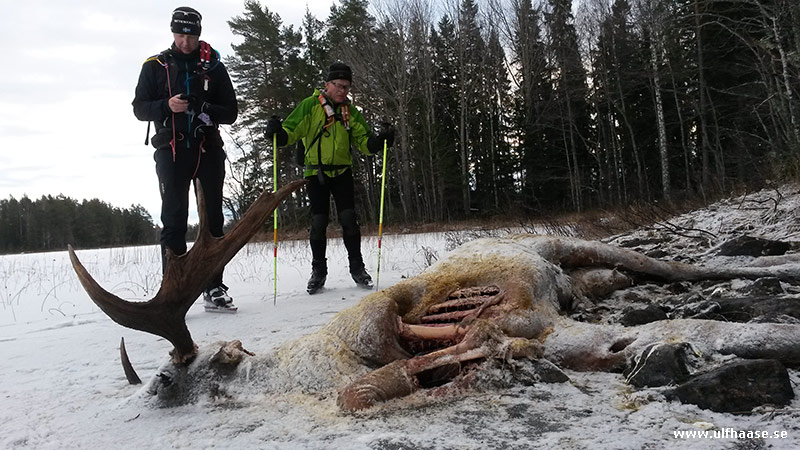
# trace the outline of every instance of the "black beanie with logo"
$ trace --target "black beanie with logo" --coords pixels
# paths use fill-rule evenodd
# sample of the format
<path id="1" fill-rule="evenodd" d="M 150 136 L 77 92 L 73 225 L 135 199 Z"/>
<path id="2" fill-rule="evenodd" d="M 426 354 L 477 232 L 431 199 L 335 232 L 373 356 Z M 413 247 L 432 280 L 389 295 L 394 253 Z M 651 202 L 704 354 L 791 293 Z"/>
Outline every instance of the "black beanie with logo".
<path id="1" fill-rule="evenodd" d="M 173 11 L 171 22 L 171 32 L 178 34 L 182 34 L 198 36 L 201 34 L 201 24 L 202 16 L 198 11 L 190 7 L 179 7 Z"/>

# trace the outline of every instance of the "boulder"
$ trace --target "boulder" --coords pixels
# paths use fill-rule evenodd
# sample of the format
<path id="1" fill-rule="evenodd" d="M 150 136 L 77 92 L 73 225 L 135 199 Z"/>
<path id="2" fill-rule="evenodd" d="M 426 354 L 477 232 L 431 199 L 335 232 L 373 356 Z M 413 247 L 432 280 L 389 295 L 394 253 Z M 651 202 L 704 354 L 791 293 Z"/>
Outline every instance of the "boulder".
<path id="1" fill-rule="evenodd" d="M 768 255 L 784 255 L 791 247 L 791 243 L 764 239 L 751 236 L 740 236 L 721 244 L 718 249 L 718 254 L 722 256 L 747 256 L 756 257 Z"/>
<path id="2" fill-rule="evenodd" d="M 633 359 L 631 367 L 622 373 L 626 376 L 626 382 L 637 387 L 655 387 L 678 383 L 687 380 L 690 375 L 687 363 L 690 353 L 693 353 L 691 346 L 685 343 L 661 343 L 651 345 Z"/>
<path id="3" fill-rule="evenodd" d="M 784 406 L 789 404 L 794 395 L 787 370 L 783 364 L 776 360 L 763 360 L 739 360 L 693 378 L 664 395 L 669 399 L 677 399 L 684 403 L 694 404 L 701 408 L 718 412 L 735 413 L 746 413 L 758 406 L 765 405 Z"/>
<path id="4" fill-rule="evenodd" d="M 724 320 L 738 322 L 747 322 L 759 317 L 784 315 L 800 319 L 800 299 L 792 296 L 763 296 L 759 297 L 751 297 L 722 299 L 718 300 L 719 308 L 717 312 Z"/>
<path id="5" fill-rule="evenodd" d="M 558 366 L 546 359 L 521 359 L 506 362 L 505 367 L 510 368 L 512 377 L 515 382 L 528 386 L 532 386 L 538 383 L 563 383 L 571 380 Z"/>
<path id="6" fill-rule="evenodd" d="M 668 319 L 666 314 L 657 304 L 651 304 L 646 307 L 641 309 L 636 309 L 630 308 L 625 311 L 619 321 L 623 326 L 633 326 L 640 325 L 660 320 L 664 320 Z"/>
<path id="7" fill-rule="evenodd" d="M 774 277 L 766 277 L 757 279 L 749 285 L 740 291 L 746 294 L 766 296 L 769 295 L 775 295 L 784 294 L 785 292 L 782 286 L 780 280 Z"/>

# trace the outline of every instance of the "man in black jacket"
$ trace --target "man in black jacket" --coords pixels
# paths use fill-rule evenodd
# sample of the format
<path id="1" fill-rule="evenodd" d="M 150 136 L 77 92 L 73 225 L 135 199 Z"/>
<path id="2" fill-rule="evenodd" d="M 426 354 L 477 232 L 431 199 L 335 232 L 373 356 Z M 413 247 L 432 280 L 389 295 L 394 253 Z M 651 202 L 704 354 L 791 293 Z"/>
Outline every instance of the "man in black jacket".
<path id="1" fill-rule="evenodd" d="M 162 230 L 160 239 L 162 248 L 162 269 L 166 269 L 166 248 L 178 255 L 185 253 L 189 202 L 189 188 L 192 180 L 196 178 L 201 182 L 206 203 L 208 223 L 213 236 L 223 236 L 222 198 L 226 156 L 218 128 L 218 124 L 232 124 L 238 116 L 237 99 L 229 76 L 217 52 L 199 38 L 202 18 L 199 12 L 189 7 L 179 7 L 173 11 L 171 25 L 174 41 L 170 48 L 146 60 L 140 74 L 133 104 L 134 113 L 139 120 L 154 122 L 156 132 L 152 139 L 162 205 L 161 212 Z M 204 292 L 206 311 L 235 312 L 236 308 L 227 292 L 220 272 Z"/>

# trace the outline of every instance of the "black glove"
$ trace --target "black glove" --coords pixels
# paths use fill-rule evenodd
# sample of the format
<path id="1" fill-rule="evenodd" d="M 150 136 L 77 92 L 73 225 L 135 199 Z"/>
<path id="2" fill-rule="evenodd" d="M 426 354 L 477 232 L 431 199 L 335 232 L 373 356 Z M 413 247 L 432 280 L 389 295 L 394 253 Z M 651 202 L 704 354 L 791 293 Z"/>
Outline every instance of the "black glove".
<path id="1" fill-rule="evenodd" d="M 277 146 L 285 146 L 288 141 L 288 136 L 287 132 L 283 128 L 280 119 L 276 116 L 272 116 L 268 121 L 266 126 L 265 133 L 266 138 L 271 142 L 273 141 L 273 136 L 277 136 Z"/>
<path id="2" fill-rule="evenodd" d="M 370 152 L 374 154 L 383 150 L 384 140 L 386 143 L 387 147 L 392 147 L 394 142 L 395 130 L 393 126 L 387 122 L 380 123 L 378 132 L 369 138 L 367 145 Z"/>
<path id="3" fill-rule="evenodd" d="M 393 145 L 395 134 L 395 130 L 393 126 L 387 122 L 382 122 L 379 127 L 379 131 L 377 137 L 381 142 L 387 141 L 387 147 L 392 147 Z"/>
<path id="4" fill-rule="evenodd" d="M 205 125 L 209 126 L 213 125 L 210 115 L 211 104 L 200 99 L 197 95 L 191 94 L 190 95 L 184 94 L 180 94 L 179 99 L 188 101 L 187 113 L 193 115 L 197 115 Z"/>
<path id="5" fill-rule="evenodd" d="M 190 95 L 184 94 L 180 94 L 179 99 L 188 101 L 187 113 L 192 114 L 197 114 L 201 113 L 205 102 L 201 101 L 197 95 L 191 94 Z"/>

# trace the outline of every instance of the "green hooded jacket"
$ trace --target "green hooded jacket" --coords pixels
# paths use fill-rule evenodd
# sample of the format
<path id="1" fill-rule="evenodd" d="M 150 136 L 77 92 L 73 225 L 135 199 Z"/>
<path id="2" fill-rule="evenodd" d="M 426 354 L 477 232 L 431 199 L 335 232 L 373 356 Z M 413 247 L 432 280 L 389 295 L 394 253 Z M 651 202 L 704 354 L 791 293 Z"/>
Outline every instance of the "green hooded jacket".
<path id="1" fill-rule="evenodd" d="M 313 95 L 302 100 L 283 122 L 282 126 L 288 135 L 287 146 L 301 139 L 305 148 L 304 171 L 304 177 L 312 176 L 317 174 L 317 169 L 313 167 L 318 165 L 320 152 L 322 159 L 322 165 L 335 166 L 347 166 L 323 171 L 327 176 L 332 177 L 338 176 L 352 166 L 351 145 L 366 155 L 372 155 L 367 148 L 367 142 L 372 133 L 362 115 L 352 104 L 348 105 L 349 111 L 349 132 L 345 127 L 341 120 L 337 120 L 312 144 L 312 142 L 322 129 L 327 117 L 318 97 L 323 91 L 316 89 Z M 335 105 L 335 112 L 337 116 L 341 114 L 341 105 Z"/>

